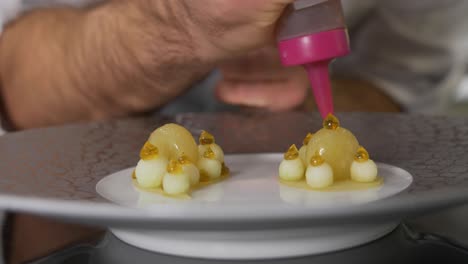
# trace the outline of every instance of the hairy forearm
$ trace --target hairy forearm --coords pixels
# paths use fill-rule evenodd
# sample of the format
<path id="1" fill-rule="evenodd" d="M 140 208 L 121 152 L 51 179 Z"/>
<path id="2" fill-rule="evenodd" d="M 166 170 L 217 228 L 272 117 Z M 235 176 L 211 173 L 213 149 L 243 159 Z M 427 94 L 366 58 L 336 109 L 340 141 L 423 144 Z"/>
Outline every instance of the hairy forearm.
<path id="1" fill-rule="evenodd" d="M 167 1 L 158 1 L 156 6 L 145 8 L 134 3 L 140 1 L 110 1 L 105 4 L 90 10 L 83 10 L 63 8 L 40 10 L 26 15 L 7 27 L 2 37 L 0 45 L 0 69 L 2 84 L 2 95 L 7 114 L 12 123 L 18 128 L 28 128 L 84 120 L 93 120 L 126 115 L 132 113 L 146 111 L 164 104 L 175 97 L 193 82 L 200 78 L 210 70 L 215 61 L 202 55 L 208 53 L 201 49 L 188 28 L 194 28 L 180 18 L 175 22 L 175 16 L 181 16 L 184 9 L 177 9 Z M 149 9 L 152 13 L 144 13 Z"/>

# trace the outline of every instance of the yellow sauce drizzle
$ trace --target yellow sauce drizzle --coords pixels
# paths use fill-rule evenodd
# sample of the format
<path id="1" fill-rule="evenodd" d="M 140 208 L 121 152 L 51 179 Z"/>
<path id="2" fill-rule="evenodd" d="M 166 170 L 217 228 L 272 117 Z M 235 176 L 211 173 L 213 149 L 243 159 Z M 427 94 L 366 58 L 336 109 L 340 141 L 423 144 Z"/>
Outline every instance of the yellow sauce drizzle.
<path id="1" fill-rule="evenodd" d="M 199 143 L 202 145 L 208 145 L 213 144 L 215 143 L 215 139 L 213 135 L 208 132 L 203 130 L 199 138 Z"/>
<path id="2" fill-rule="evenodd" d="M 183 165 L 190 164 L 192 163 L 188 157 L 189 156 L 187 156 L 184 154 L 183 154 L 178 158 L 178 162 Z"/>
<path id="3" fill-rule="evenodd" d="M 199 171 L 200 175 L 200 182 L 206 182 L 210 181 L 211 178 L 209 176 L 204 169 L 200 169 Z"/>
<path id="4" fill-rule="evenodd" d="M 142 148 L 140 152 L 140 158 L 145 161 L 153 159 L 158 157 L 159 152 L 158 148 L 149 142 L 146 142 Z"/>
<path id="5" fill-rule="evenodd" d="M 205 187 L 222 181 L 229 177 L 229 172 L 226 174 L 222 174 L 219 178 L 213 179 L 208 178 L 202 179 L 202 174 L 200 180 L 200 181 L 197 185 L 192 188 L 195 190 L 197 190 Z"/>
<path id="6" fill-rule="evenodd" d="M 295 144 L 294 144 L 290 146 L 288 150 L 284 155 L 284 159 L 287 160 L 294 160 L 298 158 L 299 156 L 299 152 Z"/>
<path id="7" fill-rule="evenodd" d="M 138 183 L 136 179 L 133 179 L 132 182 L 134 186 L 138 191 L 142 191 L 157 194 L 166 197 L 181 200 L 189 200 L 192 198 L 191 197 L 190 193 L 188 193 L 173 195 L 168 194 L 161 188 L 163 187 L 153 188 L 147 188 L 141 187 Z"/>
<path id="8" fill-rule="evenodd" d="M 204 180 L 200 179 L 200 182 L 196 185 L 191 187 L 191 189 L 189 193 L 180 194 L 174 195 L 166 194 L 162 188 L 163 187 L 153 188 L 146 188 L 139 186 L 138 181 L 137 183 L 136 176 L 134 179 L 135 172 L 132 173 L 132 182 L 135 188 L 140 191 L 148 192 L 179 200 L 189 200 L 192 198 L 191 193 L 193 191 L 202 189 L 220 182 L 225 180 L 225 179 L 229 178 L 230 174 L 229 169 L 227 166 L 223 166 L 226 168 L 223 172 L 221 176 L 221 177 L 212 180 L 210 179 Z"/>
<path id="9" fill-rule="evenodd" d="M 181 174 L 183 173 L 183 169 L 181 163 L 180 163 L 176 160 L 170 160 L 167 166 L 167 172 L 174 175 Z"/>
<path id="10" fill-rule="evenodd" d="M 229 167 L 226 166 L 224 162 L 223 161 L 222 166 L 221 175 L 228 175 L 230 174 L 230 170 Z"/>
<path id="11" fill-rule="evenodd" d="M 338 119 L 338 118 L 331 114 L 329 114 L 325 119 L 323 122 L 323 126 L 325 129 L 334 130 L 335 130 L 340 127 L 340 122 Z"/>
<path id="12" fill-rule="evenodd" d="M 215 159 L 216 157 L 215 153 L 213 151 L 210 147 L 208 147 L 203 154 L 203 157 L 209 159 Z"/>
<path id="13" fill-rule="evenodd" d="M 297 181 L 287 181 L 280 179 L 280 183 L 287 186 L 295 188 L 314 191 L 327 192 L 333 192 L 352 191 L 363 190 L 380 187 L 384 182 L 383 177 L 378 177 L 375 181 L 367 183 L 363 183 L 357 182 L 350 180 L 344 180 L 335 182 L 330 186 L 326 188 L 320 189 L 313 188 L 308 185 L 305 180 Z"/>

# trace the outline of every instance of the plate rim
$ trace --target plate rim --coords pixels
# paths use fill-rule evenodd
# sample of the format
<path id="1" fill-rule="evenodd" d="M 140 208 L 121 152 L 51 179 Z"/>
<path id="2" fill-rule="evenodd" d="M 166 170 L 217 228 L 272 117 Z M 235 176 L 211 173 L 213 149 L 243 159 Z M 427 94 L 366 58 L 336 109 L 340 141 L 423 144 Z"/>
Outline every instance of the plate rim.
<path id="1" fill-rule="evenodd" d="M 259 217 L 248 219 L 244 217 L 227 219 L 221 215 L 206 217 L 200 216 L 187 219 L 161 216 L 142 209 L 121 206 L 110 202 L 99 202 L 30 197 L 4 194 L 0 194 L 0 208 L 10 211 L 30 213 L 62 219 L 67 221 L 117 227 L 132 227 L 139 226 L 144 229 L 149 228 L 169 227 L 180 228 L 182 225 L 189 229 L 194 228 L 235 228 L 241 223 L 265 226 L 265 219 L 273 226 L 290 225 L 294 223 L 299 225 L 322 224 L 329 224 L 333 222 L 363 223 L 367 221 L 386 221 L 390 219 L 400 219 L 409 216 L 468 203 L 468 187 L 453 187 L 443 188 L 437 191 L 424 192 L 417 195 L 411 195 L 403 191 L 392 197 L 381 200 L 377 203 L 372 202 L 356 206 L 352 209 L 347 208 L 337 211 L 323 210 L 324 214 L 312 214 L 306 210 L 301 213 L 295 211 L 293 215 L 286 216 L 288 211 L 283 208 L 280 214 L 273 211 L 268 212 Z M 390 164 L 378 163 L 399 169 L 411 174 L 404 169 Z M 249 155 L 265 154 L 270 155 L 278 155 L 278 153 L 250 153 Z M 247 155 L 245 154 L 230 154 L 234 155 Z M 411 197 L 411 202 L 406 201 Z"/>

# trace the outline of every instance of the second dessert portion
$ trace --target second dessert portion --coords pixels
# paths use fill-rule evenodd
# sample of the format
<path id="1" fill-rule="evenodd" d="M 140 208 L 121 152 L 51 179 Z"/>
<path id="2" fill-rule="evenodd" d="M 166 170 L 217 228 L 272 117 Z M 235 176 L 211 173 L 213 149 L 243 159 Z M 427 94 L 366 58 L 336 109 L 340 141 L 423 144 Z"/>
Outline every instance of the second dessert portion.
<path id="1" fill-rule="evenodd" d="M 341 127 L 338 119 L 334 115 L 329 115 L 323 122 L 323 128 L 318 131 L 314 134 L 309 133 L 304 140 L 304 144 L 299 151 L 295 145 L 291 146 L 285 154 L 284 158 L 279 167 L 279 174 L 281 182 L 290 186 L 309 189 L 328 189 L 338 186 L 340 190 L 351 189 L 356 189 L 377 186 L 382 183 L 382 178 L 378 177 L 378 170 L 376 164 L 370 159 L 369 154 L 359 143 L 355 136 L 348 130 Z"/>
<path id="2" fill-rule="evenodd" d="M 181 126 L 176 124 L 167 124 L 155 130 L 144 145 L 140 152 L 140 160 L 137 165 L 133 174 L 134 184 L 141 189 L 155 192 L 166 195 L 182 197 L 188 197 L 191 190 L 208 185 L 223 179 L 228 176 L 229 170 L 224 163 L 224 153 L 221 147 L 216 144 L 214 136 L 205 131 L 202 132 L 199 139 L 200 145 L 197 145 L 192 135 L 188 130 Z"/>

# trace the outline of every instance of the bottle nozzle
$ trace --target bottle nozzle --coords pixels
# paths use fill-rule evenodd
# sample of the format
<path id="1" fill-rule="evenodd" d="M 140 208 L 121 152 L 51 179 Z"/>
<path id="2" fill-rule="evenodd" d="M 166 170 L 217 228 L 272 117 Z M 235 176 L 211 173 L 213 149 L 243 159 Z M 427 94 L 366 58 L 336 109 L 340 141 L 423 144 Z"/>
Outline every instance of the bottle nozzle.
<path id="1" fill-rule="evenodd" d="M 282 63 L 286 66 L 294 66 L 303 65 L 307 70 L 318 108 L 323 118 L 330 114 L 334 113 L 330 79 L 329 76 L 329 64 L 335 58 L 347 55 L 350 51 L 348 35 L 345 24 L 340 0 L 296 0 L 292 8 L 289 8 L 280 26 L 278 41 L 279 50 Z"/>
<path id="2" fill-rule="evenodd" d="M 312 89 L 318 109 L 323 119 L 324 119 L 330 114 L 334 114 L 334 110 L 331 83 L 329 75 L 329 61 L 322 61 L 306 64 L 305 67 L 308 74 Z"/>

